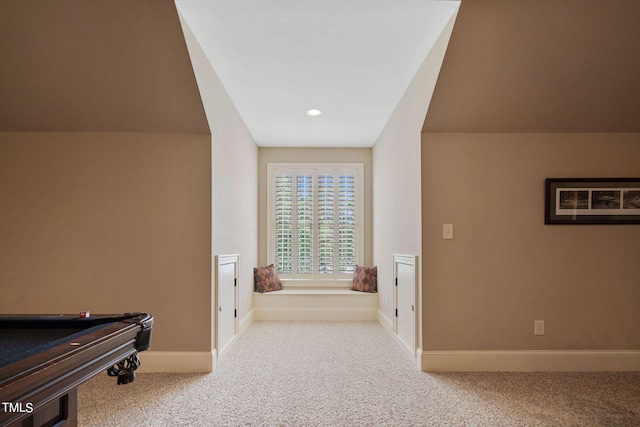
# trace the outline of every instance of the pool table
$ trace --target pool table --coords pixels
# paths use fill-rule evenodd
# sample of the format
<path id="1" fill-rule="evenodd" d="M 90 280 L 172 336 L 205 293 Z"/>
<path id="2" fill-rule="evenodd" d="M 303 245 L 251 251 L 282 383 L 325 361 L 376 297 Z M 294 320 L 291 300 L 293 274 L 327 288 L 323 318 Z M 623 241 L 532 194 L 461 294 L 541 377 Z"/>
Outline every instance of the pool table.
<path id="1" fill-rule="evenodd" d="M 64 315 L 0 315 L 0 426 L 75 426 L 77 422 L 77 387 L 100 372 L 106 371 L 111 376 L 117 377 L 117 384 L 125 384 L 135 379 L 134 370 L 140 365 L 136 354 L 149 348 L 154 317 L 145 313 L 127 313 L 122 315 L 91 315 L 87 317 Z"/>

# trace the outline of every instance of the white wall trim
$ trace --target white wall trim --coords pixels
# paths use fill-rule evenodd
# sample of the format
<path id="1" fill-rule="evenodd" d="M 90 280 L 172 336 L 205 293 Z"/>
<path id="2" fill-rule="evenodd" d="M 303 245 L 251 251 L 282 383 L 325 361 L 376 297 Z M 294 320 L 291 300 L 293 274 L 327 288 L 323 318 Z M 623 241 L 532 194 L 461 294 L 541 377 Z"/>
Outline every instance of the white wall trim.
<path id="1" fill-rule="evenodd" d="M 423 351 L 418 348 L 417 355 L 419 369 L 426 372 L 461 371 L 503 371 L 526 372 L 586 372 L 609 371 L 640 371 L 640 350 L 542 350 L 520 351 Z"/>
<path id="2" fill-rule="evenodd" d="M 253 319 L 260 321 L 373 321 L 377 320 L 378 300 L 378 295 L 374 293 L 357 292 L 345 289 L 298 288 L 300 289 L 285 289 L 273 292 L 253 294 Z"/>
<path id="3" fill-rule="evenodd" d="M 217 352 L 214 350 L 210 352 L 185 352 L 163 351 L 146 351 L 139 353 L 141 364 L 137 372 L 144 373 L 205 373 L 212 372 L 217 363 Z"/>
<path id="4" fill-rule="evenodd" d="M 214 313 L 213 342 L 215 343 L 214 347 L 220 356 L 239 333 L 239 322 L 237 317 L 233 317 L 233 322 L 223 331 L 227 334 L 231 332 L 233 336 L 226 342 L 221 342 L 220 332 L 220 328 L 223 324 L 220 319 L 222 308 L 221 306 L 228 301 L 223 302 L 221 296 L 226 292 L 232 294 L 233 303 L 233 307 L 225 306 L 225 313 L 228 312 L 230 317 L 233 309 L 237 314 L 239 302 L 239 254 L 221 254 L 214 257 L 214 282 L 215 303 L 212 305 Z M 233 276 L 234 282 L 232 291 L 229 291 L 226 287 L 223 291 L 222 287 L 221 271 L 222 267 L 228 265 L 233 265 Z"/>
<path id="5" fill-rule="evenodd" d="M 267 264 L 277 264 L 276 259 L 275 241 L 276 231 L 275 217 L 276 203 L 276 175 L 281 174 L 291 174 L 293 178 L 299 173 L 308 173 L 314 175 L 331 172 L 336 173 L 343 172 L 348 173 L 355 172 L 356 182 L 355 201 L 355 209 L 356 225 L 355 229 L 356 237 L 356 248 L 355 252 L 356 264 L 363 265 L 364 261 L 364 232 L 365 228 L 364 203 L 365 186 L 364 171 L 364 163 L 354 163 L 350 162 L 344 163 L 335 162 L 329 163 L 309 163 L 289 162 L 285 163 L 275 162 L 267 162 L 267 210 L 266 214 L 267 220 Z M 327 282 L 326 276 L 317 272 L 301 275 L 293 273 L 289 274 L 280 274 L 280 280 L 298 280 L 302 282 L 310 279 L 318 283 Z M 353 275 L 335 273 L 330 275 L 332 280 L 351 279 Z M 313 209 L 315 218 L 317 206 L 316 196 L 314 194 Z M 334 239 L 338 240 L 338 231 L 336 227 Z M 313 263 L 316 264 L 316 255 L 312 255 Z M 314 189 L 317 183 L 314 177 Z M 293 233 L 295 233 L 295 219 Z M 330 282 L 329 286 L 336 286 Z M 296 246 L 294 242 L 294 252 Z"/>
<path id="6" fill-rule="evenodd" d="M 285 279 L 281 278 L 281 282 L 283 286 L 283 289 L 309 289 L 311 290 L 329 288 L 334 289 L 350 289 L 352 286 L 353 279 L 341 279 L 325 280 L 307 279 L 309 280 L 301 279 Z"/>
<path id="7" fill-rule="evenodd" d="M 282 290 L 262 293 L 256 292 L 253 293 L 254 299 L 258 299 L 258 302 L 262 302 L 264 298 L 269 298 L 278 299 L 294 295 L 309 296 L 345 297 L 350 298 L 360 298 L 360 302 L 366 299 L 373 299 L 377 300 L 378 293 L 374 293 L 354 291 L 349 288 L 333 288 L 311 287 L 294 287 L 284 288 L 284 285 Z"/>
<path id="8" fill-rule="evenodd" d="M 264 321 L 376 321 L 376 310 L 367 308 L 352 308 L 348 309 L 342 308 L 321 308 L 317 309 L 307 308 L 255 308 L 254 313 L 255 320 Z"/>
<path id="9" fill-rule="evenodd" d="M 252 309 L 240 320 L 239 331 L 239 335 L 242 335 L 249 327 L 253 321 L 254 320 L 254 316 L 253 309 Z"/>
<path id="10" fill-rule="evenodd" d="M 417 369 L 421 371 L 429 372 L 424 368 L 422 360 L 422 350 L 419 346 L 416 350 L 415 360 L 416 362 Z M 430 372 L 434 372 L 433 370 Z"/>
<path id="11" fill-rule="evenodd" d="M 395 283 L 393 294 L 393 306 L 394 310 L 405 310 L 408 312 L 408 306 L 400 307 L 401 293 L 401 289 L 406 303 L 407 294 L 409 296 L 413 311 L 413 316 L 409 318 L 410 322 L 402 322 L 405 317 L 399 320 L 400 313 L 396 311 L 396 315 L 393 318 L 393 326 L 394 338 L 400 342 L 404 348 L 408 350 L 414 358 L 415 352 L 419 345 L 419 338 L 418 334 L 420 330 L 418 322 L 421 306 L 419 296 L 418 255 L 392 254 L 393 260 L 393 276 Z M 399 286 L 399 265 L 409 266 L 413 270 L 412 287 L 406 290 Z M 411 325 L 413 328 L 413 342 L 406 342 L 401 336 L 401 323 L 405 329 Z"/>
<path id="12" fill-rule="evenodd" d="M 379 308 L 377 318 L 378 322 L 383 328 L 391 337 L 396 343 L 401 350 L 412 357 L 416 356 L 412 351 L 406 344 L 394 331 L 394 320 L 389 319 Z M 420 365 L 418 363 L 418 369 L 420 369 Z"/>
<path id="13" fill-rule="evenodd" d="M 377 319 L 379 323 L 390 335 L 394 335 L 393 328 L 393 321 L 387 316 L 384 313 L 381 309 L 377 309 Z"/>

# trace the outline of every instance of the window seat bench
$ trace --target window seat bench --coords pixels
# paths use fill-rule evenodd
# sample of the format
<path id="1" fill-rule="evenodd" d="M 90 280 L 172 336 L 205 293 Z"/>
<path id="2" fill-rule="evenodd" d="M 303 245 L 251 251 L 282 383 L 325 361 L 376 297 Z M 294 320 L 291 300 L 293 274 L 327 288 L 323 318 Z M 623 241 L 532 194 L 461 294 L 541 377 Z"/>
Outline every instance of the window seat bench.
<path id="1" fill-rule="evenodd" d="M 347 288 L 287 287 L 282 290 L 265 293 L 253 293 L 253 320 L 286 321 L 370 321 L 377 319 L 378 299 L 378 294 L 353 291 Z"/>

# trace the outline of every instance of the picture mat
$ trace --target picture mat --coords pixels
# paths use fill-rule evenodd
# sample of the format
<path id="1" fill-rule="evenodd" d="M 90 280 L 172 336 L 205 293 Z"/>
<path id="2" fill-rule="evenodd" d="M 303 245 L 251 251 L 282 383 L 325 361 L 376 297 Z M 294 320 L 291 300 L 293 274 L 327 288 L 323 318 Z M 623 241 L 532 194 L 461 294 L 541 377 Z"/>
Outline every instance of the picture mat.
<path id="1" fill-rule="evenodd" d="M 586 188 L 566 187 L 555 187 L 555 215 L 640 215 L 640 187 L 635 188 L 621 187 L 616 188 L 610 187 L 590 187 Z M 570 203 L 568 199 L 571 195 L 575 195 L 575 207 L 565 208 Z M 593 207 L 608 203 L 611 207 L 606 208 L 598 207 Z"/>

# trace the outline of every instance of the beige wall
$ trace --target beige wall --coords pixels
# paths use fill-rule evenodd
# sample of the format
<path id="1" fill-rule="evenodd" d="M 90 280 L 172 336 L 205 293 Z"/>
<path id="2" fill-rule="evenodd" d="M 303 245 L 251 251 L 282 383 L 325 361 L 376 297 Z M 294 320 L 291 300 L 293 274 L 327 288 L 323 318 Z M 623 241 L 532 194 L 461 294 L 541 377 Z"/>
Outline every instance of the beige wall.
<path id="1" fill-rule="evenodd" d="M 425 133 L 422 138 L 423 314 L 423 350 L 521 350 L 640 349 L 640 337 L 636 328 L 640 323 L 640 225 L 594 226 L 544 226 L 544 179 L 552 177 L 635 177 L 640 176 L 640 134 L 451 134 Z M 442 240 L 442 223 L 454 223 L 454 240 Z M 533 320 L 545 320 L 545 336 L 533 336 Z"/>
<path id="2" fill-rule="evenodd" d="M 0 133 L 0 313 L 78 313 L 83 310 L 99 313 L 148 312 L 155 316 L 152 350 L 207 351 L 210 347 L 210 324 L 193 319 L 208 319 L 210 312 L 210 140 L 208 135 L 179 134 L 71 133 Z"/>
<path id="3" fill-rule="evenodd" d="M 365 265 L 371 265 L 372 259 L 371 247 L 372 237 L 372 172 L 371 149 L 366 148 L 344 149 L 320 148 L 268 148 L 262 147 L 259 151 L 259 162 L 258 177 L 259 181 L 258 216 L 258 264 L 262 266 L 267 264 L 267 198 L 267 163 L 271 162 L 322 163 L 364 163 L 365 190 L 364 199 L 365 230 L 364 235 L 365 240 L 364 245 L 365 250 L 364 257 Z"/>

